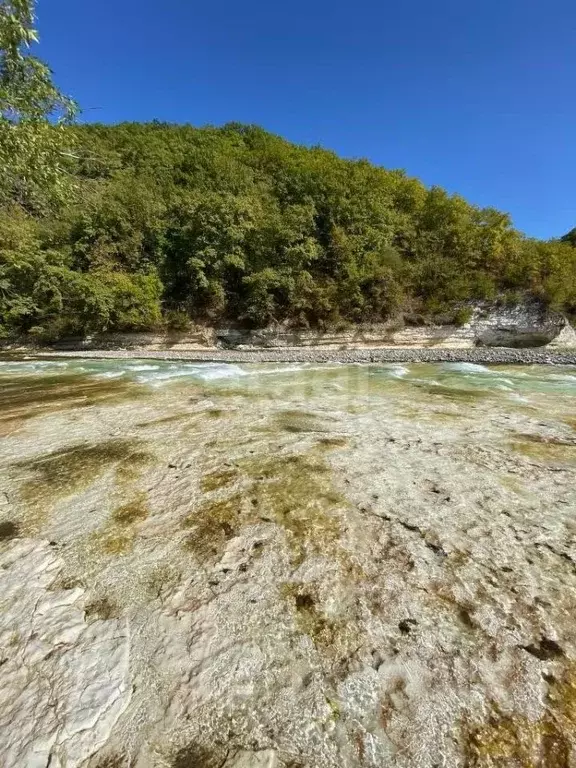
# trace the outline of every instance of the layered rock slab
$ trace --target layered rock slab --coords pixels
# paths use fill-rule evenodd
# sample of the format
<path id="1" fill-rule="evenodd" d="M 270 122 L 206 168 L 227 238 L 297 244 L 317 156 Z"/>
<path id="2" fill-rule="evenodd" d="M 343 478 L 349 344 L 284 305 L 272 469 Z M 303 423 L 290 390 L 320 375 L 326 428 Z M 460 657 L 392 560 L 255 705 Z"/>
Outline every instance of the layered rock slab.
<path id="1" fill-rule="evenodd" d="M 54 768 L 79 766 L 105 743 L 116 721 L 130 701 L 128 669 L 129 653 L 129 629 L 125 621 L 113 619 L 88 622 L 84 609 L 84 589 L 78 588 L 64 589 L 57 583 L 63 562 L 49 542 L 23 539 L 9 543 L 0 555 L 0 644 L 2 656 L 0 670 L 0 752 L 3 768 Z"/>

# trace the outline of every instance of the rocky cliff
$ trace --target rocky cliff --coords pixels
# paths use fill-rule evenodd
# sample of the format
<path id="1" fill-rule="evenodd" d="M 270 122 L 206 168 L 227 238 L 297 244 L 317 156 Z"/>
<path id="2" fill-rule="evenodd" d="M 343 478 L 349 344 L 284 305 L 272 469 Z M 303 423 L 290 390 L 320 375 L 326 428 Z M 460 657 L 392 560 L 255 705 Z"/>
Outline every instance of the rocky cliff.
<path id="1" fill-rule="evenodd" d="M 295 330 L 280 326 L 255 330 L 203 327 L 190 332 L 110 334 L 63 341 L 54 346 L 60 349 L 111 349 L 122 348 L 181 351 L 222 348 L 250 349 L 256 348 L 318 347 L 328 349 L 395 347 L 423 347 L 465 349 L 479 346 L 527 348 L 550 346 L 557 349 L 576 349 L 576 332 L 566 317 L 559 313 L 546 310 L 536 303 L 526 303 L 511 307 L 479 302 L 469 307 L 471 315 L 469 321 L 461 325 L 424 323 L 420 325 L 408 325 L 400 318 L 382 324 L 362 325 L 340 331 Z"/>

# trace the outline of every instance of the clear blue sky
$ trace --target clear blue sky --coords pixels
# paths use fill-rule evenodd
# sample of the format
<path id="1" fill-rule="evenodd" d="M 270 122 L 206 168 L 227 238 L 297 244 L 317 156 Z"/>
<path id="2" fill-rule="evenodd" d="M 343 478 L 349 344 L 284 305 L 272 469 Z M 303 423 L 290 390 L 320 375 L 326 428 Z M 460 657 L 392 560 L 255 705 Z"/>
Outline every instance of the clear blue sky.
<path id="1" fill-rule="evenodd" d="M 387 167 L 403 168 L 428 184 L 439 184 L 481 205 L 491 205 L 510 212 L 517 226 L 532 236 L 559 236 L 576 224 L 576 0 L 364 0 L 291 0 L 285 3 L 274 0 L 38 0 L 40 53 L 54 69 L 58 84 L 86 110 L 82 119 L 109 122 L 156 119 L 200 125 L 236 121 L 256 123 L 295 142 L 322 145 L 348 157 L 364 157 Z"/>

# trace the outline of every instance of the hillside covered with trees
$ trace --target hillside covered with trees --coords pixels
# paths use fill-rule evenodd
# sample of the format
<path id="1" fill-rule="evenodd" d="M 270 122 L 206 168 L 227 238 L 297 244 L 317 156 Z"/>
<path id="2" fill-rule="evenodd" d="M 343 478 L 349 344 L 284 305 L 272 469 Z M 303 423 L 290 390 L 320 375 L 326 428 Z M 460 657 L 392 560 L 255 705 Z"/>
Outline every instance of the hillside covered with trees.
<path id="1" fill-rule="evenodd" d="M 257 127 L 237 124 L 200 128 L 164 124 L 74 125 L 75 105 L 52 84 L 51 72 L 29 49 L 35 40 L 33 0 L 0 0 L 0 336 L 30 334 L 44 340 L 99 331 L 185 328 L 190 322 L 237 323 L 256 327 L 279 321 L 302 327 L 380 321 L 403 313 L 408 322 L 427 317 L 466 319 L 462 303 L 471 299 L 501 299 L 514 302 L 526 294 L 567 313 L 576 313 L 576 237 L 543 242 L 525 238 L 513 228 L 509 216 L 491 208 L 481 209 L 436 187 L 429 189 L 403 172 L 376 167 L 365 160 L 345 160 L 324 149 L 296 146 Z"/>
<path id="2" fill-rule="evenodd" d="M 26 196 L 4 200 L 0 213 L 0 313 L 3 334 L 30 333 L 46 338 L 105 330 L 147 329 L 162 326 L 185 327 L 189 320 L 214 323 L 233 321 L 255 326 L 281 320 L 300 326 L 379 321 L 403 311 L 410 317 L 443 313 L 465 300 L 530 295 L 568 313 L 576 311 L 576 250 L 569 241 L 541 242 L 527 239 L 513 229 L 508 216 L 493 209 L 480 209 L 435 187 L 430 189 L 399 171 L 388 171 L 364 161 L 344 160 L 323 149 L 295 146 L 256 127 L 231 124 L 218 129 L 154 124 L 69 126 L 64 169 L 71 183 L 67 198 L 44 207 Z"/>

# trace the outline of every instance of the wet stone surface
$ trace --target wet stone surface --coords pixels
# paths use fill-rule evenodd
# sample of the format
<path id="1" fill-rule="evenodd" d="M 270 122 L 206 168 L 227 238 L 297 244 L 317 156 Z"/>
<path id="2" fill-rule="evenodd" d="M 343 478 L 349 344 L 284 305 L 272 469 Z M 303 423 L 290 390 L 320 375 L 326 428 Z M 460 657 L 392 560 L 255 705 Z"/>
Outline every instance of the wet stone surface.
<path id="1" fill-rule="evenodd" d="M 90 768 L 355 767 L 570 768 L 576 760 L 576 367 L 457 364 L 295 365 L 27 359 L 0 362 L 0 685 L 0 755 L 6 768 L 29 765 Z"/>

